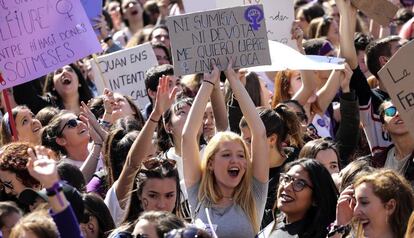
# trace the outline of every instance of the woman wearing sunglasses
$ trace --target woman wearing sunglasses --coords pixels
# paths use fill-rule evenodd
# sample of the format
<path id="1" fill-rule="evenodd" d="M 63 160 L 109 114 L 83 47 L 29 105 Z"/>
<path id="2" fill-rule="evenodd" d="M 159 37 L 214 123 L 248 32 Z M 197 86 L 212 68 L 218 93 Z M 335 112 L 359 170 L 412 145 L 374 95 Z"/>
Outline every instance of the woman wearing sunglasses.
<path id="1" fill-rule="evenodd" d="M 153 146 L 152 141 L 153 134 L 164 111 L 168 109 L 174 100 L 177 89 L 176 87 L 170 92 L 168 84 L 168 77 L 164 76 L 160 80 L 158 87 L 155 105 L 154 109 L 137 138 L 134 142 L 128 153 L 125 164 L 119 177 L 108 191 L 106 196 L 105 201 L 117 226 L 124 222 L 131 222 L 136 220 L 143 211 L 166 211 L 180 214 L 180 210 L 181 192 L 180 192 L 178 171 L 175 165 L 175 161 L 159 157 L 148 159 L 151 147 Z"/>
<path id="2" fill-rule="evenodd" d="M 337 197 L 338 192 L 332 179 L 329 173 L 321 163 L 313 159 L 301 159 L 288 163 L 285 167 L 285 172 L 280 175 L 279 185 L 277 193 L 277 200 L 274 207 L 280 212 L 275 221 L 270 224 L 260 233 L 258 237 L 274 238 L 279 237 L 294 237 L 321 238 L 327 236 L 327 228 L 331 222 L 335 221 L 335 213 Z"/>
<path id="3" fill-rule="evenodd" d="M 213 232 L 220 238 L 233 237 L 254 237 L 258 232 L 263 214 L 266 200 L 269 164 L 268 159 L 268 148 L 266 140 L 266 131 L 262 121 L 256 111 L 253 102 L 233 69 L 231 62 L 226 72 L 231 87 L 237 99 L 252 134 L 252 151 L 250 160 L 249 151 L 241 136 L 231 132 L 218 132 L 209 142 L 204 151 L 203 159 L 200 158 L 199 147 L 197 140 L 198 131 L 202 124 L 205 108 L 215 84 L 219 83 L 219 71 L 215 65 L 211 74 L 204 74 L 203 82 L 192 106 L 184 127 L 182 143 L 182 155 L 184 163 L 184 177 L 194 220 L 199 219 Z"/>
<path id="4" fill-rule="evenodd" d="M 389 135 L 393 144 L 391 145 L 385 150 L 379 153 L 374 154 L 373 163 L 374 167 L 382 168 L 382 167 L 394 170 L 405 176 L 406 179 L 413 183 L 414 183 L 414 164 L 413 160 L 414 154 L 414 139 L 410 134 L 406 124 L 404 122 L 400 116 L 396 108 L 391 101 L 386 101 L 381 104 L 379 111 L 380 119 L 384 133 Z"/>
<path id="5" fill-rule="evenodd" d="M 80 168 L 85 178 L 85 182 L 89 182 L 96 170 L 102 167 L 102 163 L 99 159 L 101 150 L 106 133 L 101 127 L 93 115 L 91 111 L 87 108 L 86 104 L 82 103 L 82 111 L 81 116 L 77 116 L 73 113 L 69 111 L 63 110 L 60 113 L 53 117 L 49 124 L 44 129 L 42 135 L 42 145 L 43 145 L 55 151 L 58 155 L 62 157 L 61 162 L 67 162 Z M 93 144 L 91 151 L 89 148 L 90 139 Z"/>

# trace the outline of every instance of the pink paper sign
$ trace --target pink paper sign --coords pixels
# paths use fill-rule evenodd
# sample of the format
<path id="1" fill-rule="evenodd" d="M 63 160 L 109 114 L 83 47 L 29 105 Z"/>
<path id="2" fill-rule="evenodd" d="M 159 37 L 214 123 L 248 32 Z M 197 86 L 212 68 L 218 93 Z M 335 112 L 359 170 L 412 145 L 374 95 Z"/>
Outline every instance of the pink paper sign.
<path id="1" fill-rule="evenodd" d="M 49 73 L 56 69 L 96 52 L 101 51 L 101 47 L 94 32 L 84 9 L 79 0 L 14 0 L 12 1 L 0 0 L 0 70 L 5 80 L 0 82 L 0 90 L 24 83 Z"/>

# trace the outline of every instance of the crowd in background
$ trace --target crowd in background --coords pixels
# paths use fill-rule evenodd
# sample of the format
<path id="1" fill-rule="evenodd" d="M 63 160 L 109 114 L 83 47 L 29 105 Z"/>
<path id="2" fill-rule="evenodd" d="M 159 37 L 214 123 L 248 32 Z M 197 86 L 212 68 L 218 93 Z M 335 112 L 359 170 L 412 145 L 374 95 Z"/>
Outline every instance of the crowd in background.
<path id="1" fill-rule="evenodd" d="M 185 14 L 182 0 L 105 0 L 101 17 L 93 20 L 104 55 L 150 42 L 159 64 L 145 72 L 145 88 L 150 103 L 140 109 L 129 96 L 107 89 L 98 93 L 89 57 L 58 69 L 39 79 L 8 89 L 12 115 L 8 115 L 1 95 L 0 158 L 0 237 L 23 238 L 67 237 L 106 238 L 138 237 L 143 238 L 211 237 L 228 238 L 298 237 L 302 238 L 337 237 L 403 238 L 414 237 L 414 139 L 393 103 L 378 72 L 402 46 L 414 38 L 414 0 L 391 0 L 399 9 L 389 25 L 382 27 L 353 6 L 350 0 L 294 0 L 295 21 L 292 26 L 292 38 L 301 54 L 340 57 L 345 59 L 345 70 L 288 70 L 276 72 L 254 72 L 248 69 L 232 69 L 232 62 L 222 73 L 213 64 L 211 72 L 180 77 L 174 75 L 169 32 L 165 24 L 169 16 Z M 10 117 L 14 121 L 16 131 L 14 135 Z"/>

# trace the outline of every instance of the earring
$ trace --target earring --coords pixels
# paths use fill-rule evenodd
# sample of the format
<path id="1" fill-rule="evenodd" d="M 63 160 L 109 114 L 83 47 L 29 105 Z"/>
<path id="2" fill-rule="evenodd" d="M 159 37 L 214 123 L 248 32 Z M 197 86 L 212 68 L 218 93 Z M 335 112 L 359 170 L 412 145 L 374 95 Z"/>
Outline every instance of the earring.
<path id="1" fill-rule="evenodd" d="M 82 85 L 79 83 L 78 87 L 80 88 Z"/>
<path id="2" fill-rule="evenodd" d="M 389 134 L 387 133 L 389 132 L 383 131 L 382 132 L 382 138 L 386 141 L 391 141 L 390 138 Z"/>

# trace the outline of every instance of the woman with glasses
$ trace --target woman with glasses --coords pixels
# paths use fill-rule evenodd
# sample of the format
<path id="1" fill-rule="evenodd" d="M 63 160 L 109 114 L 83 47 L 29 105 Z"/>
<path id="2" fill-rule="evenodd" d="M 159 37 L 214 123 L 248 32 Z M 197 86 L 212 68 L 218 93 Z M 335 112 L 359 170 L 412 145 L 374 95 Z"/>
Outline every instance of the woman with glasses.
<path id="1" fill-rule="evenodd" d="M 49 124 L 44 129 L 42 135 L 42 145 L 43 145 L 55 151 L 61 157 L 60 161 L 69 163 L 76 166 L 81 169 L 87 183 L 89 182 L 92 177 L 94 172 L 98 170 L 102 167 L 102 162 L 100 159 L 100 154 L 106 134 L 85 104 L 83 103 L 81 117 L 76 116 L 74 113 L 64 110 L 52 118 Z M 91 140 L 92 146 L 89 151 L 89 143 Z"/>
<path id="2" fill-rule="evenodd" d="M 373 166 L 380 168 L 382 167 L 395 170 L 405 177 L 409 181 L 414 185 L 414 164 L 413 160 L 414 156 L 414 140 L 407 127 L 400 115 L 397 109 L 391 101 L 384 101 L 379 108 L 380 121 L 381 121 L 384 132 L 388 134 L 393 144 L 379 153 L 374 154 L 373 162 Z"/>
<path id="3" fill-rule="evenodd" d="M 153 134 L 163 113 L 173 103 L 177 89 L 175 87 L 170 93 L 168 82 L 168 77 L 163 76 L 160 80 L 157 92 L 156 100 L 154 109 L 137 138 L 130 149 L 125 162 L 121 173 L 119 177 L 108 191 L 105 200 L 117 227 L 124 222 L 133 222 L 144 211 L 166 211 L 180 214 L 181 191 L 180 192 L 178 171 L 174 160 L 172 160 L 160 157 L 148 158 L 149 152 L 149 148 L 153 146 L 152 141 Z"/>
<path id="4" fill-rule="evenodd" d="M 275 208 L 279 213 L 274 222 L 270 224 L 259 234 L 258 238 L 267 237 L 265 238 L 288 237 L 320 238 L 326 237 L 329 224 L 335 220 L 335 212 L 338 192 L 332 179 L 329 173 L 323 165 L 317 161 L 312 159 L 300 159 L 287 164 L 285 167 L 285 172 L 280 175 L 279 185 L 277 193 L 277 199 L 275 204 Z"/>
<path id="5" fill-rule="evenodd" d="M 28 107 L 24 106 L 18 106 L 12 109 L 12 116 L 14 120 L 17 134 L 18 135 L 14 135 L 17 140 L 23 142 L 28 142 L 34 144 L 40 144 L 41 130 L 42 126 L 39 120 L 37 120 L 32 112 Z M 0 146 L 7 144 L 13 141 L 13 132 L 8 112 L 3 117 L 1 121 L 0 133 Z"/>
<path id="6" fill-rule="evenodd" d="M 220 237 L 254 237 L 258 232 L 263 214 L 267 191 L 268 173 L 269 166 L 268 157 L 268 147 L 266 141 L 266 130 L 258 114 L 252 101 L 243 85 L 239 79 L 239 75 L 232 69 L 232 65 L 230 62 L 226 74 L 235 96 L 245 117 L 252 134 L 251 160 L 248 148 L 240 136 L 231 132 L 219 132 L 211 139 L 204 150 L 203 159 L 200 158 L 199 147 L 196 139 L 201 126 L 206 105 L 215 85 L 219 83 L 219 70 L 215 65 L 211 74 L 204 74 L 203 82 L 184 126 L 182 144 L 182 155 L 184 163 L 184 176 L 194 220 L 201 220 L 211 232 Z"/>

